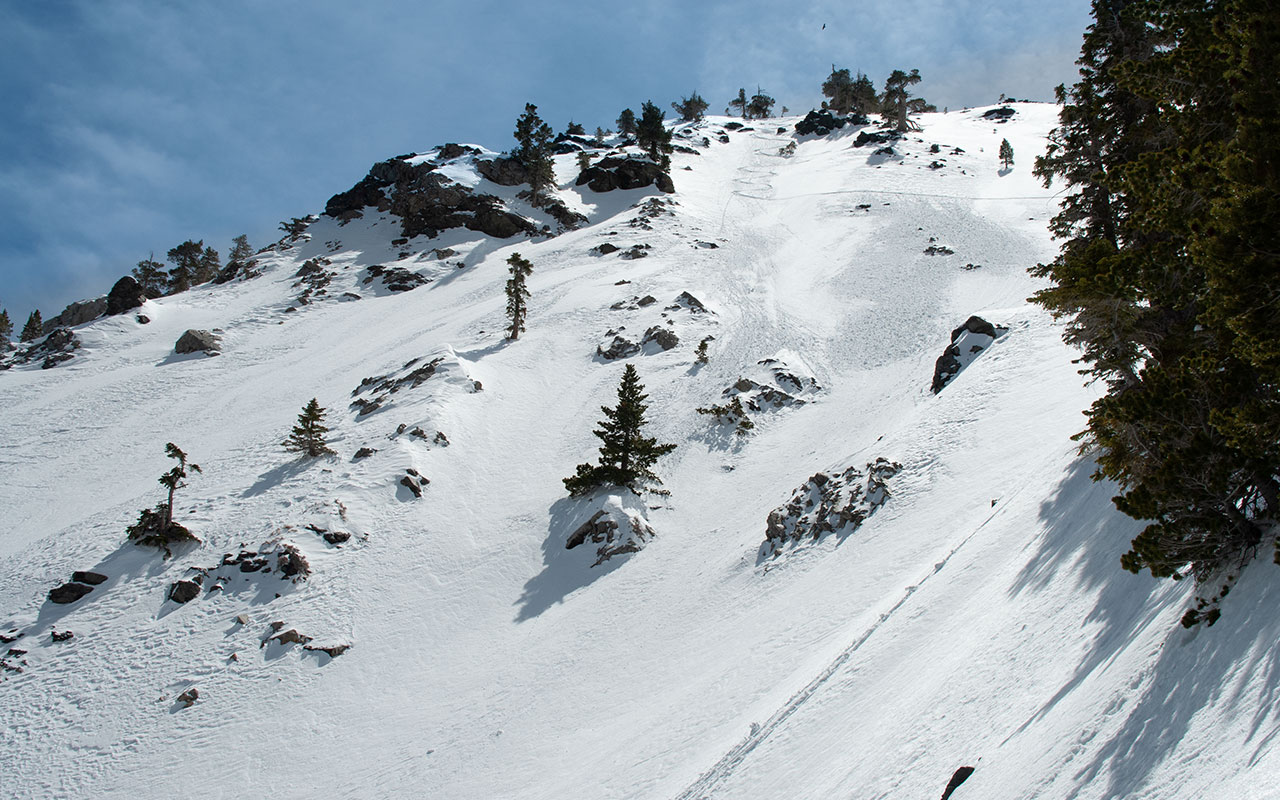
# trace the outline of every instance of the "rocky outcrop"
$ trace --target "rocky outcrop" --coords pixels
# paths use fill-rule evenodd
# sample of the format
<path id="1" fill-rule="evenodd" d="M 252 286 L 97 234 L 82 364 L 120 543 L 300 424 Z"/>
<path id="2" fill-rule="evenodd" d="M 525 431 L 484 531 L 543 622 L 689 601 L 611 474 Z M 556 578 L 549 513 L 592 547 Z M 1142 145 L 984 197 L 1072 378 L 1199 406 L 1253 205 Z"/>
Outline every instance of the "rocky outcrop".
<path id="1" fill-rule="evenodd" d="M 854 114 L 846 117 L 838 116 L 825 109 L 820 111 L 816 110 L 810 111 L 795 127 L 796 133 L 800 135 L 814 134 L 824 136 L 847 125 L 865 125 L 870 123 L 866 117 Z"/>
<path id="2" fill-rule="evenodd" d="M 429 283 L 428 279 L 419 274 L 400 267 L 394 267 L 388 268 L 381 265 L 374 265 L 367 268 L 365 277 L 362 282 L 365 285 L 369 285 L 376 279 L 380 279 L 387 290 L 396 293 L 407 291 Z"/>
<path id="3" fill-rule="evenodd" d="M 776 558 L 786 546 L 820 539 L 824 534 L 838 532 L 846 536 L 854 531 L 890 498 L 888 480 L 900 472 L 903 465 L 878 457 L 862 470 L 852 466 L 839 473 L 817 473 L 796 490 L 788 502 L 769 513 L 766 523 L 766 539 L 760 548 L 759 559 Z"/>
<path id="4" fill-rule="evenodd" d="M 655 162 L 645 157 L 631 156 L 608 156 L 581 172 L 576 181 L 576 185 L 581 186 L 586 185 L 595 192 L 608 192 L 617 189 L 626 190 L 654 186 L 662 192 L 671 193 L 675 191 L 674 185 L 669 175 Z"/>
<path id="5" fill-rule="evenodd" d="M 981 116 L 985 119 L 1001 122 L 1006 121 L 1011 118 L 1016 114 L 1016 110 L 1007 106 L 998 108 L 990 109 Z"/>
<path id="6" fill-rule="evenodd" d="M 116 282 L 106 297 L 106 314 L 115 315 L 125 313 L 146 303 L 147 297 L 140 284 L 131 276 L 124 276 Z"/>
<path id="7" fill-rule="evenodd" d="M 189 602 L 199 596 L 200 590 L 200 586 L 196 582 L 189 580 L 180 580 L 171 585 L 169 595 L 169 599 L 180 604 L 184 604 Z"/>
<path id="8" fill-rule="evenodd" d="M 1008 332 L 1008 328 L 993 325 L 980 317 L 972 315 L 964 324 L 954 330 L 951 335 L 951 343 L 937 360 L 930 390 L 936 395 L 944 388 L 966 367 L 971 363 L 997 339 Z"/>
<path id="9" fill-rule="evenodd" d="M 108 297 L 102 297 L 94 299 L 70 303 L 60 314 L 44 322 L 42 330 L 44 334 L 48 334 L 59 328 L 75 327 L 86 323 L 106 314 L 108 307 Z"/>
<path id="10" fill-rule="evenodd" d="M 646 345 L 650 343 L 654 343 L 664 351 L 669 351 L 678 345 L 679 339 L 675 332 L 666 327 L 660 326 L 653 326 L 647 330 L 642 340 L 641 344 Z"/>
<path id="11" fill-rule="evenodd" d="M 496 184 L 504 186 L 515 186 L 524 184 L 528 182 L 528 173 L 525 167 L 515 158 L 508 158 L 500 157 L 495 159 L 477 160 L 475 164 L 477 171 L 486 179 Z"/>
<path id="12" fill-rule="evenodd" d="M 615 360 L 628 357 L 640 353 L 641 345 L 620 335 L 614 335 L 607 348 L 603 345 L 597 345 L 597 356 L 606 360 Z"/>
<path id="13" fill-rule="evenodd" d="M 205 352 L 212 355 L 220 352 L 220 338 L 213 333 L 207 330 L 188 329 L 175 343 L 175 353 L 180 354 L 185 354 L 197 352 Z"/>
<path id="14" fill-rule="evenodd" d="M 635 502 L 629 497 L 626 502 L 621 498 L 612 495 L 602 499 L 602 507 L 571 533 L 566 543 L 566 548 L 571 550 L 584 545 L 594 545 L 596 549 L 596 560 L 592 566 L 596 566 L 612 558 L 640 551 L 656 535 L 646 519 L 641 508 L 627 507 Z"/>
<path id="15" fill-rule="evenodd" d="M 858 134 L 853 144 L 854 147 L 862 147 L 871 144 L 888 144 L 900 139 L 902 135 L 896 131 L 863 131 Z"/>
<path id="16" fill-rule="evenodd" d="M 61 585 L 51 590 L 48 594 L 48 599 L 55 604 L 68 604 L 73 603 L 92 591 L 92 587 L 84 584 L 72 581 Z"/>
<path id="17" fill-rule="evenodd" d="M 101 584 L 108 580 L 108 576 L 99 573 L 88 571 L 80 571 L 78 570 L 73 572 L 72 577 L 73 581 L 90 585 L 96 586 Z"/>

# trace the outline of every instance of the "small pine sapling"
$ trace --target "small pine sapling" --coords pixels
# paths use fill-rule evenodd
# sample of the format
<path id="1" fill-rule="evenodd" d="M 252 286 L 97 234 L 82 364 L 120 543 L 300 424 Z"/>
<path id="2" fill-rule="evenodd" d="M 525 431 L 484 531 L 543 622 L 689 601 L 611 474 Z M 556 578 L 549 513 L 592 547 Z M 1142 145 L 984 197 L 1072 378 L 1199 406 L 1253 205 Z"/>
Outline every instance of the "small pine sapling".
<path id="1" fill-rule="evenodd" d="M 171 555 L 169 544 L 183 541 L 200 541 L 187 528 L 173 521 L 174 498 L 177 489 L 187 486 L 185 480 L 189 472 L 201 472 L 199 465 L 188 462 L 186 453 L 172 443 L 166 443 L 166 455 L 179 462 L 157 480 L 167 489 L 167 501 L 141 511 L 137 523 L 126 528 L 128 539 L 136 544 L 164 548 L 166 558 Z"/>
<path id="2" fill-rule="evenodd" d="M 708 344 L 714 337 L 708 336 L 702 339 L 695 350 L 695 363 L 704 365 L 709 363 Z"/>
<path id="3" fill-rule="evenodd" d="M 1004 170 L 1009 170 L 1013 166 L 1014 160 L 1013 148 L 1007 139 L 1003 139 L 999 149 L 999 158 L 1002 164 Z"/>
<path id="4" fill-rule="evenodd" d="M 530 295 L 526 285 L 526 278 L 532 271 L 532 264 L 517 253 L 513 253 L 508 259 L 511 276 L 506 284 L 507 312 L 510 322 L 507 339 L 516 340 L 525 329 L 525 321 L 527 314 L 527 300 Z"/>
<path id="5" fill-rule="evenodd" d="M 735 396 L 730 403 L 722 405 L 713 405 L 709 407 L 696 409 L 697 413 L 705 415 L 711 415 L 715 417 L 717 424 L 734 424 L 737 435 L 745 435 L 754 428 L 754 424 L 743 407 L 739 397 Z"/>
<path id="6" fill-rule="evenodd" d="M 326 410 L 320 407 L 316 398 L 312 398 L 304 407 L 298 416 L 298 424 L 293 427 L 289 437 L 283 444 L 287 451 L 301 453 L 310 458 L 333 454 L 333 450 L 327 446 L 324 436 L 330 429 L 322 424 Z"/>
<path id="7" fill-rule="evenodd" d="M 601 442 L 599 465 L 583 463 L 577 466 L 575 474 L 562 480 L 571 496 L 585 495 L 602 486 L 625 487 L 638 494 L 646 483 L 662 483 L 651 468 L 658 458 L 674 450 L 676 444 L 658 444 L 655 438 L 641 435 L 645 422 L 646 398 L 634 366 L 627 364 L 617 392 L 618 404 L 615 408 L 600 407 L 606 418 L 593 433 Z"/>

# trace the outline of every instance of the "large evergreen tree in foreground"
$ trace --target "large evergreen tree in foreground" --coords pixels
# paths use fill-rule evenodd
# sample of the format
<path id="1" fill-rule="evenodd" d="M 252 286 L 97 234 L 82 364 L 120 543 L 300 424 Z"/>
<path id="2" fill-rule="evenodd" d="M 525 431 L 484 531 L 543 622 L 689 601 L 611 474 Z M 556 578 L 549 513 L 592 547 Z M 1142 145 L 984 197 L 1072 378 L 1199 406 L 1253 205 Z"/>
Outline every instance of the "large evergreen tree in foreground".
<path id="1" fill-rule="evenodd" d="M 627 364 L 617 391 L 618 403 L 614 408 L 600 407 L 605 416 L 593 434 L 601 440 L 599 465 L 581 464 L 577 466 L 575 474 L 562 480 L 572 496 L 584 495 L 601 486 L 626 487 L 638 493 L 646 483 L 662 483 L 651 469 L 658 458 L 676 449 L 674 444 L 658 444 L 655 438 L 643 436 L 642 430 L 646 422 L 647 398 L 633 365 Z"/>
<path id="2" fill-rule="evenodd" d="M 1126 570 L 1179 579 L 1192 576 L 1200 585 L 1202 596 L 1183 624 L 1217 620 L 1217 604 L 1243 566 L 1274 533 L 1280 504 L 1280 150 L 1276 129 L 1280 116 L 1280 18 L 1265 0 L 1133 2 L 1093 0 L 1094 23 L 1085 36 L 1079 84 L 1058 93 L 1064 106 L 1047 155 L 1036 162 L 1036 173 L 1047 181 L 1060 178 L 1071 190 L 1052 228 L 1064 242 L 1057 260 L 1032 270 L 1053 282 L 1033 299 L 1068 321 L 1066 340 L 1083 348 L 1084 373 L 1106 382 L 1109 392 L 1090 407 L 1084 445 L 1097 450 L 1098 478 L 1112 478 L 1122 489 L 1114 501 L 1121 511 L 1149 523 L 1121 561 Z"/>

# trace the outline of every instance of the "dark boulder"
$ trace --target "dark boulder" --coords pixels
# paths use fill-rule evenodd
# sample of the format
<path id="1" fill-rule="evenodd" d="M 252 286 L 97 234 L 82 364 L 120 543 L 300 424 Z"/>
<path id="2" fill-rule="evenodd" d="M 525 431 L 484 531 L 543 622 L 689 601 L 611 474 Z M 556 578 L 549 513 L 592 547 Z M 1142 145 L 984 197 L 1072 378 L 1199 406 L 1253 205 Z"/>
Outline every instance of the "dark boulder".
<path id="1" fill-rule="evenodd" d="M 473 216 L 464 223 L 467 229 L 481 232 L 496 238 L 509 238 L 520 233 L 535 234 L 539 231 L 535 225 L 523 217 L 507 212 L 495 207 L 483 207 L 475 210 Z"/>
<path id="2" fill-rule="evenodd" d="M 985 119 L 1000 121 L 1004 121 L 1012 117 L 1016 114 L 1016 110 L 1007 106 L 989 110 L 981 116 Z"/>
<path id="3" fill-rule="evenodd" d="M 954 791 L 969 778 L 976 769 L 971 766 L 962 766 L 956 770 L 947 785 L 940 800 L 949 800 Z"/>
<path id="4" fill-rule="evenodd" d="M 181 580 L 172 584 L 169 594 L 169 599 L 180 604 L 184 604 L 198 597 L 200 591 L 200 587 L 197 583 L 187 580 Z"/>
<path id="5" fill-rule="evenodd" d="M 175 353 L 184 354 L 203 351 L 214 354 L 220 352 L 220 345 L 219 338 L 210 331 L 189 329 L 175 342 Z"/>
<path id="6" fill-rule="evenodd" d="M 935 363 L 935 370 L 931 386 L 932 393 L 937 394 L 944 388 L 966 367 L 984 351 L 997 338 L 1007 332 L 1007 328 L 998 327 L 977 316 L 971 316 L 964 324 L 954 330 L 951 335 L 951 343 Z"/>
<path id="7" fill-rule="evenodd" d="M 106 314 L 111 315 L 121 314 L 141 306 L 147 299 L 146 295 L 141 286 L 132 276 L 124 276 L 115 283 L 106 298 Z"/>
<path id="8" fill-rule="evenodd" d="M 846 117 L 838 116 L 827 110 L 812 110 L 795 127 L 796 133 L 800 135 L 814 134 L 824 136 L 847 125 L 864 125 L 869 124 L 869 120 L 865 117 L 858 115 L 851 115 Z M 784 129 L 779 129 L 780 134 Z"/>
<path id="9" fill-rule="evenodd" d="M 72 577 L 73 581 L 94 586 L 100 585 L 108 579 L 108 576 L 99 573 L 87 571 L 74 571 Z"/>
<path id="10" fill-rule="evenodd" d="M 614 360 L 628 357 L 640 352 L 641 346 L 634 342 L 621 336 L 615 336 L 607 349 L 602 346 L 597 346 L 597 356 L 607 360 Z"/>
<path id="11" fill-rule="evenodd" d="M 478 148 L 454 143 L 446 143 L 439 148 L 436 158 L 441 161 L 446 161 L 456 159 L 466 155 L 473 155 L 481 152 Z"/>
<path id="12" fill-rule="evenodd" d="M 92 587 L 78 582 L 68 582 L 49 591 L 48 597 L 51 602 L 57 604 L 68 604 L 76 601 L 92 591 Z"/>
<path id="13" fill-rule="evenodd" d="M 729 122 L 724 125 L 724 128 L 731 131 L 741 129 L 744 127 L 743 123 L 732 121 L 734 122 Z"/>
<path id="14" fill-rule="evenodd" d="M 577 186 L 587 185 L 594 192 L 606 192 L 618 189 L 626 190 L 654 186 L 664 193 L 673 193 L 675 189 L 672 180 L 659 164 L 645 157 L 629 156 L 609 156 L 582 171 L 576 181 Z"/>
<path id="15" fill-rule="evenodd" d="M 678 345 L 679 339 L 675 332 L 666 327 L 658 326 L 653 326 L 647 330 L 642 340 L 642 344 L 647 344 L 654 341 L 664 352 L 672 349 Z"/>
<path id="16" fill-rule="evenodd" d="M 188 708 L 195 704 L 199 697 L 199 691 L 194 687 L 185 691 L 178 696 L 176 701 L 184 708 Z"/>
<path id="17" fill-rule="evenodd" d="M 861 147 L 871 144 L 888 144 L 902 137 L 897 131 L 860 131 L 853 144 L 854 147 Z"/>
<path id="18" fill-rule="evenodd" d="M 515 186 L 524 184 L 528 182 L 528 173 L 523 164 L 516 159 L 499 157 L 494 159 L 478 160 L 475 165 L 477 170 L 483 177 L 492 182 L 504 186 Z"/>
<path id="19" fill-rule="evenodd" d="M 592 252 L 602 255 L 607 255 L 617 251 L 621 248 L 611 243 L 606 242 L 601 244 L 594 248 L 592 248 Z"/>

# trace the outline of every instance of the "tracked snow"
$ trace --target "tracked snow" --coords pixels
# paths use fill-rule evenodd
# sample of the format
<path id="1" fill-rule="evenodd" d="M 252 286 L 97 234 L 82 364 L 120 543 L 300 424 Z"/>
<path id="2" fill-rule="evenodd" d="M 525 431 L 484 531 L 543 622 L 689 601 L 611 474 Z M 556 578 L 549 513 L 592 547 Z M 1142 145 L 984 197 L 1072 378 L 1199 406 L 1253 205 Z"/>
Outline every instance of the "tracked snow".
<path id="1" fill-rule="evenodd" d="M 1011 121 L 995 126 L 977 110 L 928 116 L 887 154 L 853 146 L 857 129 L 804 139 L 789 157 L 776 120 L 718 138 L 729 119 L 709 118 L 681 142 L 711 142 L 673 157 L 674 196 L 643 188 L 599 194 L 573 184 L 573 155 L 557 158 L 558 197 L 590 222 L 554 237 L 496 239 L 461 228 L 404 242 L 396 219 L 376 212 L 346 223 L 322 216 L 296 244 L 263 254 L 262 277 L 148 301 L 145 326 L 126 314 L 76 329 L 84 347 L 58 368 L 16 367 L 0 375 L 0 630 L 11 671 L 0 672 L 0 794 L 7 796 L 387 796 L 469 798 L 883 798 L 939 796 L 958 766 L 977 767 L 953 798 L 1280 797 L 1276 581 L 1265 565 L 1245 571 L 1218 626 L 1187 633 L 1176 625 L 1190 589 L 1120 572 L 1117 561 L 1139 525 L 1117 513 L 1070 440 L 1091 398 L 1053 321 L 1025 300 L 1037 287 L 1024 268 L 1054 254 L 1045 228 L 1057 198 L 1029 175 L 1056 109 L 1020 102 Z M 568 499 L 560 481 L 599 446 L 591 427 L 614 398 L 623 363 L 635 364 L 649 395 L 650 434 L 679 448 L 656 465 L 670 495 L 612 501 Z M 767 517 L 812 476 L 883 459 L 899 463 L 885 502 L 855 530 L 759 560 Z M 157 503 L 170 440 L 204 468 L 177 497 L 178 518 L 204 542 L 168 558 L 123 542 L 140 509 Z M 784 390 L 793 375 L 801 403 L 771 405 L 747 436 L 712 437 L 696 408 L 720 402 L 740 378 Z M 937 396 L 928 391 L 935 358 L 972 314 L 1008 327 Z M 652 526 L 643 550 L 595 563 L 597 547 L 564 547 L 597 506 L 627 524 Z M 328 409 L 334 458 L 297 461 L 279 445 L 310 397 Z M 516 251 L 533 263 L 527 333 L 505 341 L 506 258 Z M 674 347 L 647 346 L 613 361 L 595 354 L 608 330 L 639 340 L 653 327 L 676 334 Z M 543 216 L 457 158 L 444 169 L 449 179 L 493 193 L 543 226 Z M 219 330 L 222 355 L 174 355 L 173 342 L 188 328 Z M 45 598 L 78 569 L 109 577 L 69 606 Z M 280 572 L 276 558 L 287 543 L 310 563 L 306 580 Z M 191 602 L 169 600 L 171 584 L 198 574 L 204 582 Z M 327 275 L 302 304 L 299 272 L 309 260 Z M 414 289 L 394 291 L 393 266 L 423 279 Z M 1007 137 L 1019 163 L 1001 173 L 996 150 Z"/>

